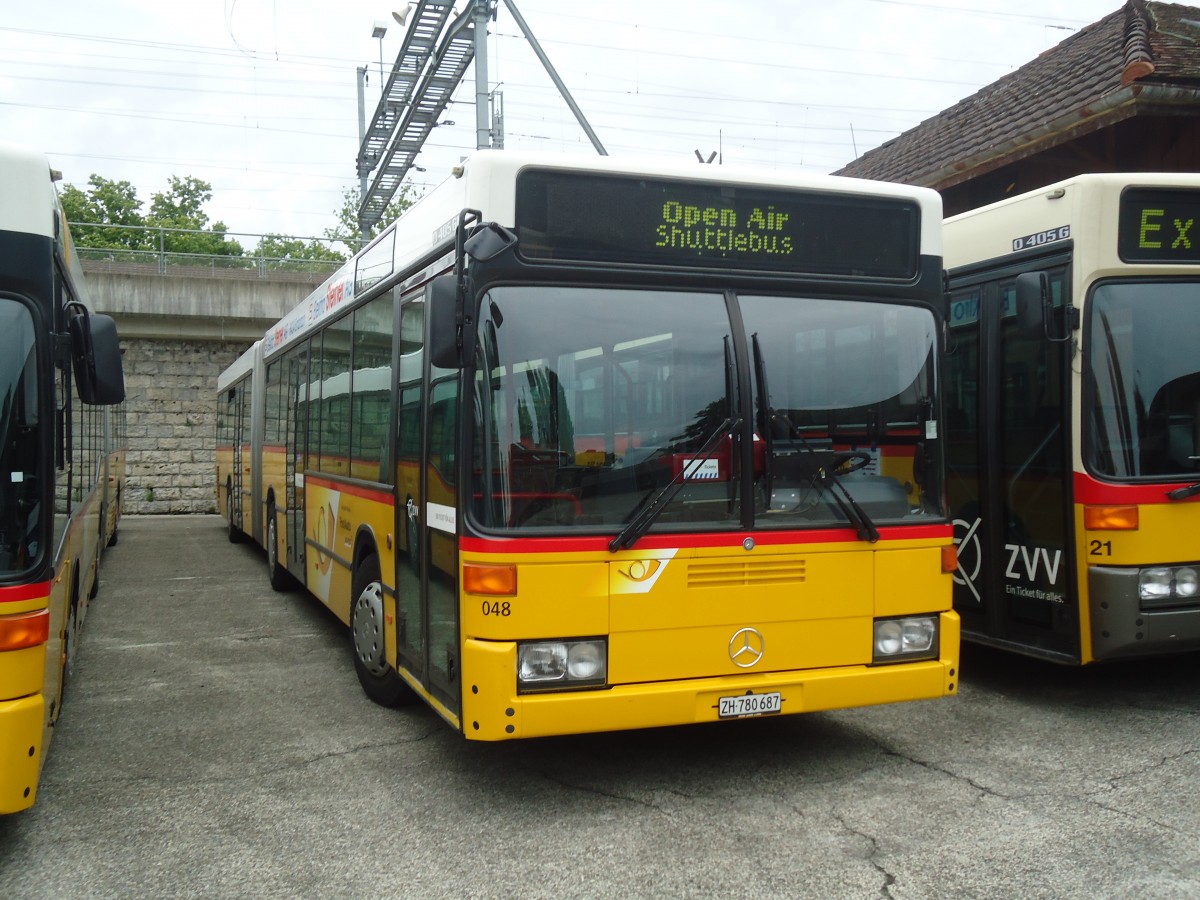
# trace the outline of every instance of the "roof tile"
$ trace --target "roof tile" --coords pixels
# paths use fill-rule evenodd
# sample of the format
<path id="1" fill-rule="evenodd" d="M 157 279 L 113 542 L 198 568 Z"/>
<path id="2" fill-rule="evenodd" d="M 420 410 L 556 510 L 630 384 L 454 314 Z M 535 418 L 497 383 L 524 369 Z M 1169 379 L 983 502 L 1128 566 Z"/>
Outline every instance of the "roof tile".
<path id="1" fill-rule="evenodd" d="M 1105 126 L 1099 111 L 1137 101 L 1133 84 L 1200 85 L 1200 9 L 1177 4 L 1128 0 L 1123 7 L 1084 28 L 1025 65 L 840 169 L 836 174 L 945 187 L 966 179 L 970 172 L 1003 157 L 1025 156 L 1021 149 L 1036 145 L 1049 147 L 1074 135 L 1092 119 L 1095 129 Z"/>

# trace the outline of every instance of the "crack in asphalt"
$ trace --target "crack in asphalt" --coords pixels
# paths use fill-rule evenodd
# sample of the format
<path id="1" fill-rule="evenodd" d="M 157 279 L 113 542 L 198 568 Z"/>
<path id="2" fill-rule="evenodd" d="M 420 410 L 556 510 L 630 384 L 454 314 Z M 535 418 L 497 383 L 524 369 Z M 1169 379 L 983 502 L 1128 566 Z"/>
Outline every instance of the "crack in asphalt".
<path id="1" fill-rule="evenodd" d="M 867 851 L 863 857 L 883 878 L 883 882 L 879 890 L 879 895 L 887 900 L 894 900 L 891 889 L 897 882 L 897 878 L 878 861 L 879 845 L 877 838 L 849 824 L 843 816 L 835 813 L 834 818 L 847 833 L 865 842 L 867 846 Z"/>
<path id="2" fill-rule="evenodd" d="M 1137 822 L 1148 822 L 1164 830 L 1178 834 L 1192 834 L 1193 832 L 1182 829 L 1146 814 L 1131 812 L 1102 802 L 1099 798 L 1103 794 L 1116 791 L 1125 780 L 1141 776 L 1196 755 L 1200 751 L 1189 749 L 1176 754 L 1164 756 L 1156 762 L 1127 772 L 1109 777 L 1105 787 L 1080 798 L 1097 807 Z"/>
<path id="3" fill-rule="evenodd" d="M 364 752 L 399 747 L 420 743 L 441 732 L 442 728 L 438 725 L 410 738 L 358 745 L 340 750 L 333 750 L 274 766 L 242 772 L 233 772 L 212 777 L 198 777 L 188 780 L 193 784 L 221 784 L 257 780 L 269 775 L 300 770 L 333 759 L 347 758 Z M 153 783 L 176 784 L 176 780 L 168 780 L 158 775 L 129 775 L 111 775 L 107 780 L 126 784 Z M 69 785 L 74 782 L 69 778 L 48 777 L 43 779 L 44 784 Z"/>
<path id="4" fill-rule="evenodd" d="M 1066 795 L 1080 801 L 1140 823 L 1149 823 L 1166 831 L 1181 834 L 1192 833 L 1145 814 L 1128 811 L 1103 802 L 1099 799 L 1100 795 L 1117 790 L 1122 781 L 1141 776 L 1175 762 L 1191 757 L 1200 751 L 1190 749 L 1179 753 L 1162 757 L 1158 761 L 1106 779 L 1107 786 L 1098 790 Z M 1011 802 L 1022 801 L 1040 797 L 1050 797 L 1055 795 L 1043 792 L 1031 792 L 1015 794 L 1006 794 L 984 785 L 972 778 L 931 762 L 913 757 L 888 746 L 876 738 L 876 744 L 886 756 L 894 757 L 928 770 L 967 784 L 983 796 L 991 797 Z"/>
<path id="5" fill-rule="evenodd" d="M 949 769 L 926 760 L 919 759 L 892 748 L 877 739 L 875 742 L 885 755 L 897 758 L 934 772 L 964 783 L 968 785 L 983 796 L 988 796 L 1010 801 L 1040 795 L 1036 794 L 1008 795 L 987 786 L 966 775 L 960 774 Z"/>
<path id="6" fill-rule="evenodd" d="M 548 782 L 564 788 L 635 805 L 647 809 L 666 815 L 667 811 L 658 803 L 584 784 L 570 781 L 544 770 L 539 773 L 541 778 Z M 667 788 L 659 788 L 663 791 L 686 800 L 691 800 L 696 798 L 685 793 Z"/>

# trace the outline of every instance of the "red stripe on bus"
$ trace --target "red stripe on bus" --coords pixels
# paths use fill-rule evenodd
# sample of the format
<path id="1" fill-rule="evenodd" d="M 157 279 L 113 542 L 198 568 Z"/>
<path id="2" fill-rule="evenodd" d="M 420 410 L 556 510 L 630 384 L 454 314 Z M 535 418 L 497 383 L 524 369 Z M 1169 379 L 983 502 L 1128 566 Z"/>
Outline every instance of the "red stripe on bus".
<path id="1" fill-rule="evenodd" d="M 50 591 L 50 582 L 46 581 L 9 587 L 0 587 L 0 603 L 13 602 L 21 602 L 36 599 L 48 598 Z"/>
<path id="2" fill-rule="evenodd" d="M 645 550 L 740 547 L 746 538 L 753 539 L 755 546 L 831 543 L 855 543 L 859 540 L 852 528 L 803 531 L 764 532 L 729 532 L 714 534 L 683 535 L 679 534 L 647 536 L 639 540 L 636 547 Z M 460 550 L 487 553 L 576 552 L 607 551 L 611 536 L 582 537 L 460 538 Z M 880 528 L 880 542 L 904 540 L 952 539 L 952 530 L 949 524 Z"/>
<path id="3" fill-rule="evenodd" d="M 394 506 L 395 502 L 394 495 L 388 491 L 375 489 L 330 480 L 312 475 L 305 475 L 305 484 L 321 487 L 344 494 L 372 500 Z"/>
<path id="4" fill-rule="evenodd" d="M 1185 487 L 1194 482 L 1185 481 L 1153 484 L 1112 484 L 1099 481 L 1083 473 L 1075 472 L 1073 482 L 1076 503 L 1091 505 L 1139 505 L 1162 504 L 1182 501 L 1172 501 L 1167 498 L 1167 492 Z M 1199 494 L 1190 501 L 1200 501 Z"/>

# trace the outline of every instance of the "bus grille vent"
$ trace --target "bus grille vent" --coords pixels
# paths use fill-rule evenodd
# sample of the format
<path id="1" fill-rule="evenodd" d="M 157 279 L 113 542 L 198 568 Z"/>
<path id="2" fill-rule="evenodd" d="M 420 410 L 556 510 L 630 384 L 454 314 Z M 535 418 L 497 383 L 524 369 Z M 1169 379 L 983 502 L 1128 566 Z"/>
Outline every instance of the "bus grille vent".
<path id="1" fill-rule="evenodd" d="M 803 583 L 806 579 L 806 560 L 784 560 L 758 560 L 706 562 L 692 562 L 688 569 L 688 588 L 753 586 L 757 585 Z"/>

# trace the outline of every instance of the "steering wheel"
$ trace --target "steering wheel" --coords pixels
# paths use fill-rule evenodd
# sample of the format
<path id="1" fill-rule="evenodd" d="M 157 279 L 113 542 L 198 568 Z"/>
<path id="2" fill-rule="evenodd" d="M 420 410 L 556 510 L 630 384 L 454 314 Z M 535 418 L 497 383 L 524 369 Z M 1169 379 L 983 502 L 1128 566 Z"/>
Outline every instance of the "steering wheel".
<path id="1" fill-rule="evenodd" d="M 575 458 L 573 454 L 567 451 L 544 448 L 530 448 L 518 443 L 512 443 L 511 452 L 515 456 L 538 463 L 557 463 L 560 467 L 574 464 Z"/>
<path id="2" fill-rule="evenodd" d="M 862 451 L 850 451 L 845 453 L 837 454 L 829 464 L 828 470 L 832 473 L 840 476 L 860 470 L 871 464 L 874 460 L 870 454 Z"/>

